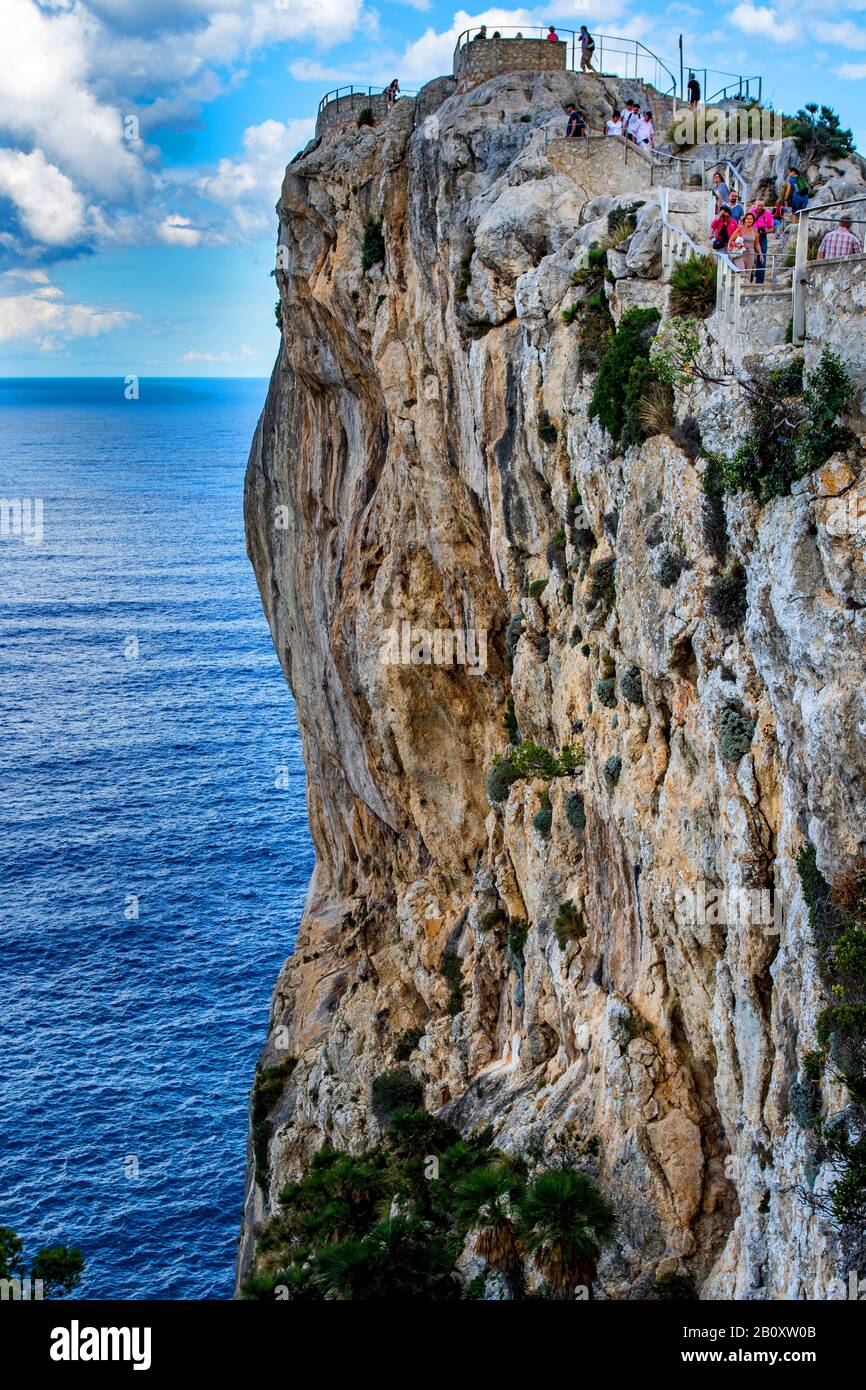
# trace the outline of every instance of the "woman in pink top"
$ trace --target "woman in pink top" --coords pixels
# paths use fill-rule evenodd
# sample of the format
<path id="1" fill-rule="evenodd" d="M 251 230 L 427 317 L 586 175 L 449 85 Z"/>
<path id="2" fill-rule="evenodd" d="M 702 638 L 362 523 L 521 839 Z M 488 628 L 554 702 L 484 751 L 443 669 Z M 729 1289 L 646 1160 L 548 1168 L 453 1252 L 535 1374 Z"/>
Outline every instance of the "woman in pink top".
<path id="1" fill-rule="evenodd" d="M 740 263 L 743 270 L 753 271 L 756 267 L 764 267 L 764 257 L 760 247 L 760 235 L 755 225 L 754 215 L 750 212 L 745 214 L 742 226 L 739 231 L 739 240 L 744 248 Z"/>
<path id="2" fill-rule="evenodd" d="M 754 228 L 759 233 L 760 253 L 761 258 L 757 265 L 755 275 L 755 282 L 763 285 L 767 256 L 767 241 L 768 233 L 775 230 L 772 214 L 766 207 L 763 200 L 758 199 L 749 211 L 754 219 Z"/>

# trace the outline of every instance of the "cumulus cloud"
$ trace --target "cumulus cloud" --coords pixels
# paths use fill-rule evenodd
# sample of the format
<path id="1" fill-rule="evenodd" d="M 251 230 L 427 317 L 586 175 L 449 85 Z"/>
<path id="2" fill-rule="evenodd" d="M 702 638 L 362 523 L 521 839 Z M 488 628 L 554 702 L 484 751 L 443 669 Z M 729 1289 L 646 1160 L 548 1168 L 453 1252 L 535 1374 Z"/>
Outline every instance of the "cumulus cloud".
<path id="1" fill-rule="evenodd" d="M 214 169 L 203 173 L 193 183 L 198 194 L 231 212 L 236 230 L 244 237 L 264 233 L 274 224 L 274 208 L 287 160 L 306 144 L 314 132 L 314 120 L 310 118 L 281 122 L 272 119 L 246 129 L 243 139 L 243 155 L 237 159 L 223 158 Z"/>
<path id="2" fill-rule="evenodd" d="M 823 42 L 857 50 L 866 49 L 866 29 L 859 27 L 850 20 L 838 22 L 815 22 L 814 31 L 817 37 Z"/>
<path id="3" fill-rule="evenodd" d="M 84 304 L 66 301 L 61 290 L 50 284 L 43 271 L 10 271 L 0 277 L 0 341 L 34 339 L 42 351 L 53 351 L 66 340 L 85 337 L 93 337 L 125 327 L 136 320 L 137 316 L 125 310 L 107 310 Z"/>
<path id="4" fill-rule="evenodd" d="M 85 215 L 84 201 L 67 176 L 53 164 L 49 164 L 41 150 L 26 152 L 0 148 L 0 192 L 14 204 L 21 226 L 36 240 L 50 246 L 70 245 L 80 238 L 84 227 Z"/>
<path id="5" fill-rule="evenodd" d="M 158 239 L 168 245 L 174 245 L 184 247 L 193 247 L 199 244 L 202 238 L 201 230 L 193 226 L 190 218 L 177 214 L 170 214 L 162 220 L 157 229 Z"/>
<path id="6" fill-rule="evenodd" d="M 774 43 L 784 44 L 803 39 L 804 35 L 801 24 L 792 20 L 785 20 L 775 8 L 754 5 L 748 2 L 738 4 L 731 13 L 732 24 L 749 35 L 770 38 Z"/>

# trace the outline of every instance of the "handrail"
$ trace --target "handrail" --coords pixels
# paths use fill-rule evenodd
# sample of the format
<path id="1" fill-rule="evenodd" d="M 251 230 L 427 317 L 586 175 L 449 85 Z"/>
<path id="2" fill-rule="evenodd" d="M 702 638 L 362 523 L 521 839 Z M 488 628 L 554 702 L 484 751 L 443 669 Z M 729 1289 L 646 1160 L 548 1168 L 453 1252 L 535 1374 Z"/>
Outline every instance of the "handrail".
<path id="1" fill-rule="evenodd" d="M 753 99 L 760 103 L 762 92 L 762 78 L 760 74 L 744 75 L 710 69 L 683 61 L 681 66 L 680 99 L 684 99 L 683 80 L 684 74 L 693 72 L 698 79 L 703 78 L 701 87 L 703 104 L 708 106 L 717 101 L 732 100 L 736 97 L 740 99 L 752 99 L 751 87 L 753 83 L 757 83 L 757 96 Z M 730 82 L 721 86 L 711 97 L 708 93 L 708 78 L 731 78 Z"/>
<path id="2" fill-rule="evenodd" d="M 333 101 L 351 98 L 350 108 L 354 109 L 354 97 L 368 100 L 373 97 L 385 95 L 385 89 L 377 86 L 371 86 L 365 87 L 352 84 L 344 87 L 339 87 L 328 92 L 321 98 L 318 108 L 318 114 Z M 398 93 L 398 100 L 402 97 L 416 97 L 418 92 L 406 90 Z"/>

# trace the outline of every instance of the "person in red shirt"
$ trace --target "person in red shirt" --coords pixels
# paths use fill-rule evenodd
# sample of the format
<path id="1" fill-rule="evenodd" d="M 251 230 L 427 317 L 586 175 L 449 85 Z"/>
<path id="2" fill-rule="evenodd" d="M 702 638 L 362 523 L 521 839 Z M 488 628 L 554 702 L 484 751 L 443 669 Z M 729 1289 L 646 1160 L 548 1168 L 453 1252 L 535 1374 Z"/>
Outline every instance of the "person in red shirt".
<path id="1" fill-rule="evenodd" d="M 554 42 L 558 42 L 559 40 L 558 35 L 553 25 L 550 25 L 548 33 L 546 37 L 547 41 Z"/>

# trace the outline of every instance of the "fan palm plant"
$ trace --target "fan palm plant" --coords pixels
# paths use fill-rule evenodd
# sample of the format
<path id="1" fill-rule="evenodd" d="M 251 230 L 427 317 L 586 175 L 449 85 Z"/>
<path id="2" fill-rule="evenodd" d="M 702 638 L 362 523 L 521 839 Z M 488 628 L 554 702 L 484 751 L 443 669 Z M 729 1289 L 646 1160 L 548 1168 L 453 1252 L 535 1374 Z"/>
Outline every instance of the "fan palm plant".
<path id="1" fill-rule="evenodd" d="M 501 1274 L 512 1298 L 523 1298 L 525 1291 L 525 1278 L 522 1249 L 516 1226 L 513 1202 L 522 1190 L 522 1179 L 519 1174 L 503 1165 L 491 1164 L 474 1169 L 462 1179 L 456 1190 L 453 1210 L 458 1226 L 465 1232 L 476 1231 L 475 1250 L 491 1268 Z"/>
<path id="2" fill-rule="evenodd" d="M 612 1239 L 616 1224 L 615 1211 L 587 1174 L 573 1169 L 542 1172 L 531 1183 L 518 1203 L 519 1219 L 518 1229 L 525 1249 L 533 1257 L 554 1299 L 573 1299 L 577 1285 L 586 1286 L 590 1299 L 602 1247 Z"/>

